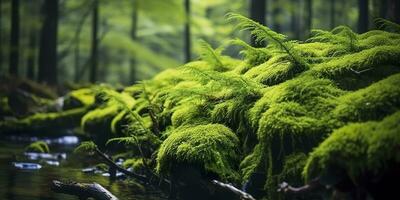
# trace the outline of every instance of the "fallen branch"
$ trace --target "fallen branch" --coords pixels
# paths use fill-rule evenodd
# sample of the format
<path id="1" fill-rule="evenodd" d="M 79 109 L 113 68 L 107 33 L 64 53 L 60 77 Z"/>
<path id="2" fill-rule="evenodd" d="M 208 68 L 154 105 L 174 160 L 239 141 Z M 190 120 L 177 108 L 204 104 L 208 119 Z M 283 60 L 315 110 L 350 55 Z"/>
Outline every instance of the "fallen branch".
<path id="1" fill-rule="evenodd" d="M 102 152 L 96 147 L 95 152 L 106 161 L 109 166 L 114 168 L 128 176 L 129 176 L 144 182 L 147 182 L 147 177 L 144 176 L 127 170 L 121 167 L 111 160 L 107 155 Z"/>
<path id="2" fill-rule="evenodd" d="M 299 187 L 294 187 L 290 186 L 287 182 L 281 182 L 283 183 L 279 184 L 279 187 L 277 191 L 280 192 L 295 194 L 303 194 L 308 192 L 313 191 L 322 187 L 322 186 L 319 181 L 319 178 L 316 178 L 309 183 L 303 186 Z"/>
<path id="3" fill-rule="evenodd" d="M 249 194 L 243 191 L 238 189 L 232 185 L 231 184 L 227 184 L 216 180 L 213 180 L 212 183 L 217 186 L 230 191 L 239 196 L 241 200 L 254 200 L 256 199 Z"/>
<path id="4" fill-rule="evenodd" d="M 60 181 L 56 180 L 52 180 L 51 190 L 57 193 L 61 193 L 66 194 L 78 196 L 79 198 L 80 199 L 85 200 L 83 199 L 93 198 L 97 200 L 118 200 L 118 198 L 116 197 L 110 192 L 99 184 L 97 183 L 80 183 L 74 182 L 64 183 Z"/>
<path id="5" fill-rule="evenodd" d="M 358 75 L 365 72 L 372 70 L 374 68 L 369 68 L 359 71 L 355 70 L 352 68 L 350 68 L 351 71 Z"/>

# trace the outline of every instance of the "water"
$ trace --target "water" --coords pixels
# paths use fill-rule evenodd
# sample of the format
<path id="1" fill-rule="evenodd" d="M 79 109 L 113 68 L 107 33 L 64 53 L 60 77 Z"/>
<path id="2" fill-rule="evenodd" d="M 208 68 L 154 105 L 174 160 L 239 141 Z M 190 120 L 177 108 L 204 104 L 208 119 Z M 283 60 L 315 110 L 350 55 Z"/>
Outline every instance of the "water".
<path id="1" fill-rule="evenodd" d="M 121 200 L 158 200 L 166 198 L 158 192 L 150 189 L 143 190 L 128 181 L 120 181 L 122 180 L 111 181 L 106 177 L 99 175 L 81 173 L 82 168 L 90 166 L 97 163 L 95 159 L 77 155 L 71 153 L 76 143 L 74 138 L 68 138 L 65 144 L 65 138 L 59 138 L 47 139 L 47 142 L 51 143 L 50 148 L 52 152 L 67 152 L 67 160 L 61 160 L 59 166 L 48 165 L 42 161 L 42 168 L 37 170 L 24 170 L 18 169 L 13 166 L 13 162 L 20 161 L 37 162 L 39 161 L 29 161 L 23 154 L 24 147 L 32 141 L 40 139 L 41 138 L 9 138 L 5 140 L 0 140 L 0 200 L 76 200 L 78 197 L 55 193 L 50 190 L 50 185 L 52 180 L 67 180 L 86 183 L 97 182 L 107 189 Z"/>

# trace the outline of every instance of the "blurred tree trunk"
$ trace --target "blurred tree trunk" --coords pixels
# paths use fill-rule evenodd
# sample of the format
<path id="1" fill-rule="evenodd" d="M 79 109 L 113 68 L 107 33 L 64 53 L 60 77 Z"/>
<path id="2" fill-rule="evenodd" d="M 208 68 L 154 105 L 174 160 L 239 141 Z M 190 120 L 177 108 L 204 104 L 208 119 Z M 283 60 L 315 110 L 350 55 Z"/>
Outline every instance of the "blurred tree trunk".
<path id="1" fill-rule="evenodd" d="M 385 18 L 387 18 L 388 8 L 388 0 L 381 0 L 380 3 L 379 13 L 379 17 L 387 19 Z"/>
<path id="2" fill-rule="evenodd" d="M 27 77 L 32 80 L 36 79 L 35 78 L 35 66 L 36 48 L 36 34 L 34 29 L 33 31 L 32 27 L 29 34 L 29 51 L 27 61 Z"/>
<path id="3" fill-rule="evenodd" d="M 250 5 L 250 18 L 255 21 L 263 25 L 266 25 L 266 18 L 265 20 L 266 12 L 266 0 L 251 0 Z M 251 39 L 251 45 L 255 47 L 261 47 L 266 45 L 260 44 L 255 42 L 255 38 L 253 36 Z"/>
<path id="4" fill-rule="evenodd" d="M 98 0 L 94 0 L 93 10 L 92 17 L 92 35 L 91 54 L 91 62 L 90 73 L 89 78 L 92 83 L 96 82 L 97 78 L 96 74 L 98 69 L 98 18 L 99 2 Z"/>
<path id="5" fill-rule="evenodd" d="M 389 19 L 399 24 L 400 24 L 400 0 L 389 0 L 389 10 L 388 15 L 389 13 Z"/>
<path id="6" fill-rule="evenodd" d="M 40 38 L 39 61 L 39 65 L 38 78 L 40 82 L 44 82 L 53 85 L 57 84 L 57 37 L 58 21 L 59 7 L 58 0 L 45 0 L 43 9 L 44 15 L 44 21 L 42 26 Z"/>
<path id="7" fill-rule="evenodd" d="M 191 61 L 191 32 L 190 28 L 191 20 L 191 13 L 190 4 L 191 6 L 190 0 L 184 0 L 184 4 L 186 16 L 186 20 L 184 30 L 184 44 L 185 62 L 187 62 Z"/>
<path id="8" fill-rule="evenodd" d="M 9 72 L 11 75 L 18 76 L 18 72 L 19 52 L 19 44 L 20 26 L 19 28 L 20 17 L 19 8 L 20 8 L 19 4 L 19 0 L 12 0 L 11 3 L 11 26 L 10 53 Z"/>
<path id="9" fill-rule="evenodd" d="M 306 10 L 306 17 L 307 15 L 305 22 L 307 30 L 305 34 L 306 37 L 309 37 L 312 29 L 313 10 L 312 7 L 313 9 L 313 1 L 311 0 L 306 0 L 305 4 Z"/>
<path id="10" fill-rule="evenodd" d="M 335 27 L 335 23 L 336 25 L 335 20 L 335 0 L 330 0 L 330 29 L 336 28 Z"/>
<path id="11" fill-rule="evenodd" d="M 273 4 L 270 6 L 273 6 L 273 10 L 272 13 L 274 24 L 273 22 L 274 26 L 274 31 L 279 32 L 281 32 L 281 25 L 280 16 L 282 11 L 280 6 L 281 6 L 279 2 L 279 0 L 273 0 Z"/>
<path id="12" fill-rule="evenodd" d="M 368 0 L 358 0 L 359 10 L 358 27 L 358 31 L 359 33 L 363 33 L 367 31 L 368 31 L 369 20 L 368 5 Z"/>
<path id="13" fill-rule="evenodd" d="M 298 4 L 299 4 L 298 0 L 291 0 L 291 26 L 291 30 L 295 39 L 300 39 L 299 19 L 298 12 Z"/>
<path id="14" fill-rule="evenodd" d="M 2 34 L 3 30 L 2 23 L 1 23 L 3 19 L 2 12 L 2 2 L 3 4 L 2 0 L 0 0 L 0 71 L 2 70 L 3 64 L 3 51 L 4 49 L 2 39 L 3 39 L 3 35 Z"/>
<path id="15" fill-rule="evenodd" d="M 137 0 L 134 0 L 132 11 L 132 15 L 131 30 L 131 39 L 134 41 L 138 40 L 137 39 L 137 30 L 138 12 L 138 5 Z M 136 65 L 136 60 L 135 55 L 131 55 L 130 64 L 130 79 L 131 83 L 134 83 L 136 80 L 137 79 L 136 74 L 136 69 L 135 71 Z"/>

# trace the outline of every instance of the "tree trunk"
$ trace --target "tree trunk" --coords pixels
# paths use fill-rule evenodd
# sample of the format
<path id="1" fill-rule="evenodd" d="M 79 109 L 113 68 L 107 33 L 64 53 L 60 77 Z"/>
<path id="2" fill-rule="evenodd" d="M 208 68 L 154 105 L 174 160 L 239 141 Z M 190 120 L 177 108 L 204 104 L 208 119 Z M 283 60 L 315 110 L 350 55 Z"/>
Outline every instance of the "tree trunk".
<path id="1" fill-rule="evenodd" d="M 3 37 L 2 32 L 3 34 L 2 19 L 3 21 L 2 16 L 3 18 L 2 13 L 2 2 L 3 4 L 2 0 L 0 0 L 0 72 L 3 68 L 2 69 L 3 65 L 3 40 L 2 42 Z"/>
<path id="2" fill-rule="evenodd" d="M 255 21 L 263 25 L 266 25 L 266 19 L 265 21 L 266 11 L 266 0 L 251 0 L 250 3 L 250 18 Z M 251 39 L 251 45 L 255 47 L 260 47 L 265 46 L 264 44 L 260 44 L 255 42 L 255 38 L 253 36 Z"/>
<path id="3" fill-rule="evenodd" d="M 97 79 L 96 72 L 97 74 L 98 62 L 98 16 L 99 4 L 98 0 L 94 0 L 93 10 L 92 17 L 92 35 L 91 54 L 91 63 L 90 74 L 89 79 L 90 77 L 90 82 L 94 83 Z"/>
<path id="4" fill-rule="evenodd" d="M 309 37 L 312 29 L 313 10 L 312 8 L 313 6 L 313 1 L 311 0 L 306 0 L 306 15 L 307 17 L 305 21 L 306 21 L 306 27 L 308 31 L 306 31 L 306 37 Z"/>
<path id="5" fill-rule="evenodd" d="M 137 29 L 138 11 L 138 5 L 137 0 L 134 0 L 134 3 L 132 12 L 131 37 L 132 40 L 135 41 L 137 40 Z M 130 79 L 131 83 L 134 83 L 136 80 L 137 79 L 136 74 L 136 69 L 135 71 L 136 65 L 136 60 L 135 55 L 131 55 L 130 64 Z"/>
<path id="6" fill-rule="evenodd" d="M 336 28 L 335 27 L 335 0 L 330 0 L 330 29 Z"/>
<path id="7" fill-rule="evenodd" d="M 282 11 L 280 7 L 279 0 L 274 0 L 273 3 L 273 9 L 272 13 L 273 17 L 274 24 L 273 22 L 274 27 L 274 31 L 279 32 L 281 32 L 281 24 L 280 19 L 281 11 Z"/>
<path id="8" fill-rule="evenodd" d="M 185 58 L 185 62 L 190 62 L 191 60 L 191 31 L 190 27 L 191 21 L 191 17 L 190 0 L 184 0 L 184 4 L 186 16 L 186 20 L 184 28 L 184 48 Z"/>
<path id="9" fill-rule="evenodd" d="M 36 79 L 35 78 L 35 66 L 36 48 L 36 36 L 35 31 L 31 29 L 29 35 L 29 52 L 27 60 L 27 77 L 32 80 Z"/>
<path id="10" fill-rule="evenodd" d="M 44 10 L 43 8 L 44 15 L 44 20 L 41 32 L 40 40 L 39 59 L 39 68 L 38 77 L 39 81 L 53 85 L 57 84 L 57 40 L 58 18 L 58 0 L 44 0 Z"/>
<path id="11" fill-rule="evenodd" d="M 9 72 L 11 75 L 18 76 L 18 72 L 19 52 L 19 39 L 20 29 L 19 24 L 20 20 L 19 5 L 19 0 L 12 0 L 11 3 L 11 26 L 10 53 Z"/>
<path id="12" fill-rule="evenodd" d="M 359 33 L 363 33 L 367 31 L 368 31 L 369 20 L 368 5 L 368 0 L 358 0 L 359 6 L 359 10 L 358 27 L 358 31 Z"/>
<path id="13" fill-rule="evenodd" d="M 389 19 L 396 23 L 400 24 L 400 1 L 398 0 L 389 0 Z"/>
<path id="14" fill-rule="evenodd" d="M 298 0 L 291 0 L 292 6 L 293 6 L 291 10 L 291 31 L 293 32 L 293 36 L 295 39 L 299 39 L 300 38 L 299 21 L 298 11 L 297 8 L 299 3 Z"/>

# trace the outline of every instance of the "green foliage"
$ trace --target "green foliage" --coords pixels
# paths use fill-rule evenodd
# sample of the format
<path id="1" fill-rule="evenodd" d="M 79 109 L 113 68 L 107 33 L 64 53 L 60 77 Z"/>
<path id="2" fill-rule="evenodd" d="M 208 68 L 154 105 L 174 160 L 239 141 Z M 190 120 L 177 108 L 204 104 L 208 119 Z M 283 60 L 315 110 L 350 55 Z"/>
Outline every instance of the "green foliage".
<path id="1" fill-rule="evenodd" d="M 285 35 L 277 33 L 273 31 L 267 27 L 261 25 L 261 24 L 239 14 L 230 13 L 227 18 L 230 20 L 234 20 L 238 22 L 238 26 L 244 30 L 249 30 L 254 37 L 256 42 L 261 43 L 268 41 L 270 43 L 268 44 L 278 50 L 280 50 L 284 53 L 289 56 L 289 60 L 299 68 L 301 69 L 307 67 L 305 62 L 297 55 L 298 53 L 292 48 L 295 42 L 291 41 L 287 41 L 287 37 Z"/>
<path id="2" fill-rule="evenodd" d="M 219 124 L 207 124 L 209 125 L 188 126 L 179 128 L 170 133 L 168 138 L 161 144 L 157 157 L 157 171 L 160 173 L 168 173 L 175 165 L 184 163 L 186 164 L 199 165 L 208 172 L 212 172 L 220 176 L 220 178 L 225 179 L 237 180 L 238 178 L 237 174 L 235 171 L 235 164 L 238 158 L 238 149 L 237 149 L 239 141 L 236 135 L 228 128 Z"/>
<path id="3" fill-rule="evenodd" d="M 50 150 L 46 142 L 42 141 L 37 141 L 35 142 L 34 142 L 28 145 L 25 149 L 26 152 L 31 152 L 46 153 L 50 153 Z"/>
<path id="4" fill-rule="evenodd" d="M 243 47 L 243 50 L 239 53 L 243 55 L 246 61 L 250 68 L 251 67 L 257 66 L 259 65 L 266 62 L 267 61 L 272 57 L 271 53 L 266 49 L 268 48 L 256 48 L 251 46 L 242 40 L 238 39 L 236 39 L 231 41 L 232 44 L 237 45 Z M 243 69 L 240 73 L 244 73 Z"/>
<path id="5" fill-rule="evenodd" d="M 144 171 L 146 169 L 142 158 L 131 158 L 126 160 L 125 160 L 123 164 L 123 167 L 126 168 L 132 168 L 135 173 L 140 173 Z"/>
<path id="6" fill-rule="evenodd" d="M 79 146 L 74 149 L 74 153 L 87 153 L 94 152 L 97 148 L 97 146 L 94 142 L 90 141 L 84 141 L 86 142 L 82 142 Z"/>

